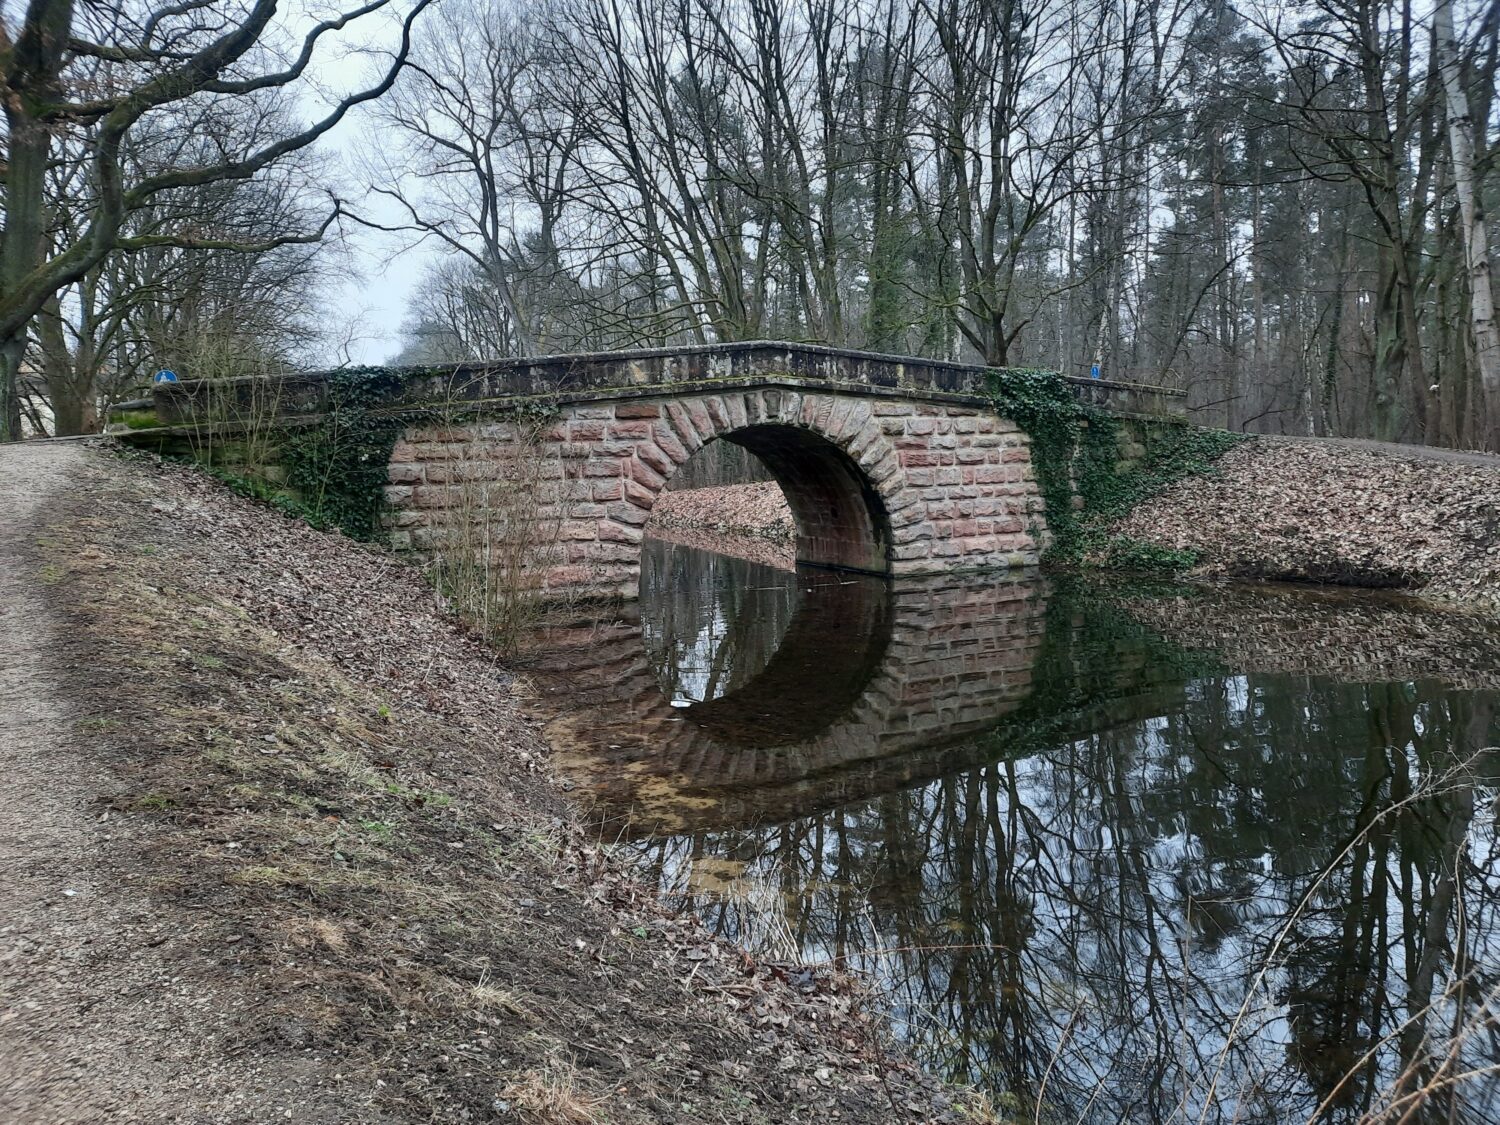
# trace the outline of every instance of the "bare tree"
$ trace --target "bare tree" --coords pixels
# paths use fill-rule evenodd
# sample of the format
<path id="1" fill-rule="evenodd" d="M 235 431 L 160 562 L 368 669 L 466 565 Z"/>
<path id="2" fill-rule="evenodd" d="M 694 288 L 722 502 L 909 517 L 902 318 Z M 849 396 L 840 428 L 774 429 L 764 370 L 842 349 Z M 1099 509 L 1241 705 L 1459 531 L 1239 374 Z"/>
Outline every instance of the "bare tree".
<path id="1" fill-rule="evenodd" d="M 5 224 L 0 236 L 0 440 L 20 433 L 16 386 L 29 326 L 66 287 L 80 281 L 111 254 L 161 247 L 256 250 L 319 240 L 340 212 L 334 200 L 316 226 L 259 242 L 199 234 L 191 230 L 134 230 L 131 219 L 164 193 L 250 179 L 325 135 L 355 106 L 383 95 L 393 84 L 410 51 L 412 24 L 431 0 L 413 0 L 400 18 L 400 42 L 371 86 L 340 96 L 318 120 L 237 147 L 225 146 L 204 163 L 190 161 L 133 174 L 125 155 L 133 137 L 171 107 L 235 99 L 299 86 L 322 43 L 355 21 L 392 7 L 394 0 L 374 0 L 319 20 L 281 50 L 293 30 L 277 19 L 277 0 L 244 0 L 229 6 L 171 3 L 113 8 L 80 7 L 74 0 L 30 0 L 16 26 L 0 22 L 0 81 L 6 120 L 4 178 Z M 47 174 L 60 133 L 89 129 L 88 163 L 97 194 L 76 236 L 48 241 Z"/>

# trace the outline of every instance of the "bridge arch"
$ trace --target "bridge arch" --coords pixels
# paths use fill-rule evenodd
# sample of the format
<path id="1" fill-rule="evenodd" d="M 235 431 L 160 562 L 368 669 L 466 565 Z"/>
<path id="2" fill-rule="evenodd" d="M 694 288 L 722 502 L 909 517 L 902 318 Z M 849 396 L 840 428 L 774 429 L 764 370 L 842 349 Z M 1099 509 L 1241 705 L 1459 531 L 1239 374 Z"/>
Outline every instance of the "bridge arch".
<path id="1" fill-rule="evenodd" d="M 758 386 L 709 390 L 622 392 L 565 402 L 534 452 L 543 474 L 535 508 L 560 531 L 533 568 L 539 584 L 558 595 L 635 596 L 639 578 L 639 547 L 655 501 L 680 466 L 708 443 L 723 439 L 746 446 L 766 463 L 781 485 L 798 525 L 798 562 L 893 575 L 929 574 L 1035 564 L 1041 501 L 1031 474 L 1028 444 L 1016 425 L 971 402 L 798 386 Z M 393 449 L 388 494 L 393 545 L 430 556 L 473 514 L 464 479 L 475 473 L 453 469 L 460 450 L 487 445 L 501 461 L 520 439 L 515 423 L 482 422 L 459 427 L 413 429 Z"/>
<path id="2" fill-rule="evenodd" d="M 833 441 L 813 429 L 769 422 L 725 432 L 710 440 L 726 441 L 746 448 L 764 464 L 785 494 L 797 531 L 796 556 L 799 562 L 883 574 L 889 570 L 892 542 L 891 518 L 884 498 L 863 467 Z"/>

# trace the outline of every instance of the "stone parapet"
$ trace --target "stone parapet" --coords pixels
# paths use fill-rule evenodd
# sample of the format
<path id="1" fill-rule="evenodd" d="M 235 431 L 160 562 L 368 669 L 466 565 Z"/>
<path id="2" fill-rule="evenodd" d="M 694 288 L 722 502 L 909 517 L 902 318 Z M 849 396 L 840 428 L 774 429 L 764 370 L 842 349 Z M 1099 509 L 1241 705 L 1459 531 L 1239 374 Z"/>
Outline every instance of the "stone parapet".
<path id="1" fill-rule="evenodd" d="M 743 343 L 522 358 L 434 367 L 390 367 L 368 373 L 379 385 L 380 406 L 394 411 L 471 406 L 495 400 L 546 397 L 562 400 L 670 387 L 684 393 L 703 383 L 758 384 L 775 381 L 920 396 L 961 396 L 983 401 L 988 367 L 800 344 L 755 340 Z M 153 387 L 153 401 L 161 426 L 201 423 L 213 413 L 231 419 L 270 410 L 283 417 L 315 415 L 326 409 L 334 381 L 342 376 L 336 372 L 165 383 Z M 1079 400 L 1131 416 L 1181 417 L 1186 399 L 1181 391 L 1132 383 L 1066 377 Z"/>

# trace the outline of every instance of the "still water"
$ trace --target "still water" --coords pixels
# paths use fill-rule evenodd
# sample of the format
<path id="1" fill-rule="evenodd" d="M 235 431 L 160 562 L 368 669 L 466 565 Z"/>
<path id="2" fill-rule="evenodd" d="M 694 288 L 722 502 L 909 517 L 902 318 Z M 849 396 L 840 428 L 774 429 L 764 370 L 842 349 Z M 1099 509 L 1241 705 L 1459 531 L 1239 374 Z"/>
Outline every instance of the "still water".
<path id="1" fill-rule="evenodd" d="M 544 688 L 560 697 L 551 737 L 606 835 L 633 849 L 666 898 L 698 913 L 712 929 L 767 956 L 836 963 L 866 973 L 886 995 L 898 1029 L 932 1069 L 979 1085 L 1028 1122 L 1500 1121 L 1500 856 L 1496 844 L 1500 673 L 1500 632 L 1491 624 L 1398 601 L 1272 588 L 1143 587 L 989 577 L 895 582 L 766 566 L 669 543 L 647 541 L 640 603 L 613 617 L 551 632 L 539 660 Z"/>

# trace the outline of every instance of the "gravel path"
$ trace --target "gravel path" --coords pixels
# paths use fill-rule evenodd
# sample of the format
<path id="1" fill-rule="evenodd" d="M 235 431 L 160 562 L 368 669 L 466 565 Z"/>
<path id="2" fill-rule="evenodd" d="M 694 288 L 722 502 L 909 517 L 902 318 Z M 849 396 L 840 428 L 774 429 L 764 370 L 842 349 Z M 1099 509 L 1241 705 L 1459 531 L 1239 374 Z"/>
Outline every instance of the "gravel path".
<path id="1" fill-rule="evenodd" d="M 1436 461 L 1487 469 L 1500 470 L 1500 455 L 1478 451 L 1456 450 L 1439 447 L 1389 442 L 1358 438 L 1306 437 L 1275 435 L 1258 435 L 1259 440 L 1278 443 L 1282 442 L 1313 446 L 1333 446 L 1423 461 Z"/>
<path id="2" fill-rule="evenodd" d="M 39 589 L 49 576 L 39 550 L 49 516 L 89 456 L 81 445 L 58 444 L 0 446 L 0 631 L 0 766 L 6 782 L 0 807 L 0 941 L 0 1119 L 9 1122 L 101 1120 L 129 1098 L 122 1084 L 156 1086 L 158 1077 L 144 1056 L 121 1068 L 109 1056 L 124 1046 L 125 1029 L 111 1026 L 109 1008 L 93 1010 L 102 999 L 81 968 L 112 943 L 125 896 L 101 883 L 91 858 L 108 845 L 107 830 L 89 804 L 107 788 L 72 746 L 73 712 L 58 692 L 57 624 Z"/>
<path id="3" fill-rule="evenodd" d="M 69 670 L 89 665 L 50 591 L 60 578 L 51 529 L 99 518 L 96 484 L 109 474 L 101 454 L 75 442 L 0 445 L 0 772 L 5 786 L 0 805 L 0 1074 L 0 1121 L 8 1125 L 70 1125 L 83 1122 L 231 1122 L 280 1119 L 339 1121 L 344 1113 L 296 1091 L 310 1077 L 294 1058 L 263 1074 L 253 1056 L 231 1061 L 222 1055 L 224 1025 L 236 1005 L 202 984 L 206 951 L 196 933 L 201 921 L 183 912 L 164 912 L 150 893 L 152 876 L 118 862 L 133 828 L 106 807 L 121 782 L 111 769 L 107 718 L 82 715 L 61 690 Z"/>

